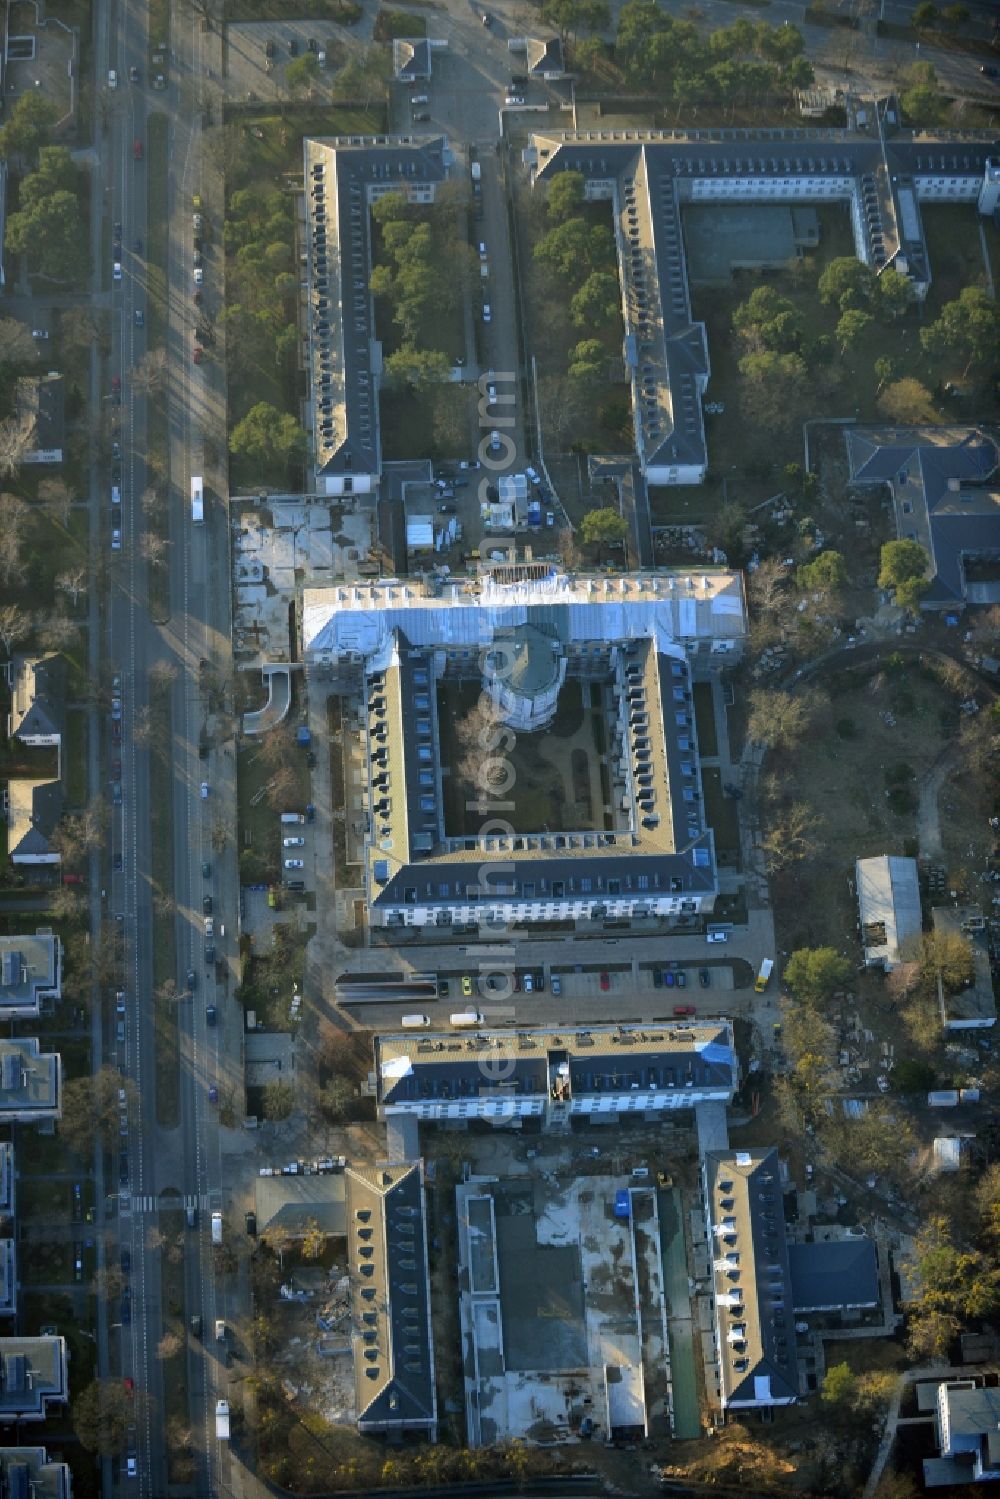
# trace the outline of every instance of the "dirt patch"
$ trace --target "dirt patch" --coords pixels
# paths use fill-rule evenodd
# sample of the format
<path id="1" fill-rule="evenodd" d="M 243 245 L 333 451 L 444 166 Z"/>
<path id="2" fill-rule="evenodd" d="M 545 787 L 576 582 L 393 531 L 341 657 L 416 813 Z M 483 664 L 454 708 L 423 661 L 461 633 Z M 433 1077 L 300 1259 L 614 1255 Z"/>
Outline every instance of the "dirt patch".
<path id="1" fill-rule="evenodd" d="M 939 858 L 941 846 L 921 847 L 921 828 L 926 839 L 934 825 L 925 801 L 922 813 L 919 793 L 940 763 L 949 766 L 952 776 L 942 775 L 941 841 L 947 856 L 968 858 L 969 847 L 985 856 L 988 826 L 974 787 L 961 777 L 964 758 L 958 737 L 957 691 L 943 685 L 935 667 L 890 653 L 882 662 L 841 668 L 824 680 L 826 704 L 814 729 L 780 767 L 765 764 L 764 775 L 779 774 L 783 799 L 808 805 L 822 820 L 812 856 L 776 881 L 776 911 L 793 912 L 781 944 L 784 948 L 831 943 L 840 948 L 857 923 L 851 875 L 857 858 L 887 853 Z"/>

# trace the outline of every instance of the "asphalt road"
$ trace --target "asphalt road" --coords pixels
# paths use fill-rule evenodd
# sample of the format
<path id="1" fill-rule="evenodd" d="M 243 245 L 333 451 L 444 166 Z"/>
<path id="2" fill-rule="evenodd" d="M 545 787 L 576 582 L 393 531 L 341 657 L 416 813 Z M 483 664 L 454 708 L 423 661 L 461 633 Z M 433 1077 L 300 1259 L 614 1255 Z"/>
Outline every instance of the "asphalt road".
<path id="1" fill-rule="evenodd" d="M 124 1245 L 131 1249 L 132 1318 L 125 1328 L 115 1307 L 119 1373 L 135 1381 L 139 1495 L 161 1495 L 168 1490 L 163 1375 L 157 1349 L 163 1333 L 160 1257 L 148 1248 L 165 1192 L 198 1209 L 197 1225 L 184 1233 L 185 1317 L 200 1314 L 207 1329 L 230 1312 L 215 1276 L 210 1237 L 211 1209 L 224 1206 L 218 1120 L 208 1098 L 208 1085 L 241 1083 L 240 1021 L 204 966 L 203 892 L 212 889 L 223 974 L 235 939 L 236 884 L 235 851 L 212 852 L 212 829 L 219 808 L 231 823 L 235 794 L 231 749 L 220 748 L 206 763 L 197 757 L 203 707 L 198 683 L 201 658 L 228 670 L 230 633 L 226 517 L 220 504 L 208 504 L 206 525 L 194 528 L 189 515 L 189 476 L 203 472 L 203 432 L 209 426 L 224 439 L 224 395 L 221 363 L 192 364 L 195 322 L 192 270 L 192 194 L 200 189 L 200 84 L 205 68 L 206 35 L 195 26 L 176 26 L 167 92 L 147 91 L 148 11 L 139 0 L 99 8 L 96 62 L 98 88 L 114 65 L 123 84 L 109 99 L 108 125 L 97 151 L 106 217 L 122 223 L 124 277 L 113 285 L 112 367 L 108 374 L 121 377 L 122 551 L 110 557 L 105 669 L 123 678 L 122 807 L 113 811 L 111 849 L 123 862 L 109 889 L 111 911 L 121 914 L 129 1011 L 126 1046 L 105 1048 L 135 1082 L 139 1102 L 130 1123 L 127 1188 L 119 1200 L 118 1245 L 105 1248 L 112 1263 Z M 173 663 L 171 780 L 178 993 L 190 966 L 200 975 L 195 1002 L 179 1005 L 181 1069 L 180 1126 L 166 1131 L 157 1126 L 152 937 L 153 860 L 149 744 L 136 730 L 149 699 L 150 670 L 160 661 Z M 167 314 L 169 486 L 169 622 L 160 625 L 150 616 L 148 571 L 142 552 L 148 430 L 146 400 L 135 387 L 134 373 L 146 350 L 148 319 L 146 265 L 133 243 L 148 245 L 147 191 L 149 116 L 154 109 L 169 115 Z M 188 1339 L 189 1420 L 197 1459 L 196 1493 L 229 1490 L 229 1452 L 215 1440 L 214 1405 L 228 1378 L 216 1344 Z M 106 467 L 96 477 L 102 548 L 110 548 L 109 475 Z M 206 310 L 222 300 L 208 285 L 219 248 L 206 256 Z M 220 1007 L 220 1025 L 207 1026 L 206 1005 L 214 999 Z M 106 756 L 110 751 L 110 725 L 100 722 Z M 140 70 L 140 85 L 126 85 L 132 64 Z M 204 858 L 214 865 L 211 883 L 201 876 Z M 143 161 L 134 157 L 132 141 L 143 141 Z M 204 778 L 212 788 L 208 800 L 198 790 Z M 221 241 L 221 203 L 216 218 Z"/>

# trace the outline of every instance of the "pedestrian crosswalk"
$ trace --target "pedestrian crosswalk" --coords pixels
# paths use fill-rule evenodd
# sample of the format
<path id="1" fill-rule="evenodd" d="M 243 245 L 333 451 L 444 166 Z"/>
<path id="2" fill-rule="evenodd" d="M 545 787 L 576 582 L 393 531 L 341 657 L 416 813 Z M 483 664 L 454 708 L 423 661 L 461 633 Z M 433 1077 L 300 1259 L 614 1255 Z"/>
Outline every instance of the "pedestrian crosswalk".
<path id="1" fill-rule="evenodd" d="M 123 1192 L 120 1199 L 120 1209 L 123 1214 L 133 1213 L 138 1214 L 152 1214 L 162 1209 L 176 1209 L 179 1205 L 185 1210 L 195 1209 L 202 1210 L 207 1209 L 209 1202 L 209 1194 L 186 1194 L 179 1202 L 172 1198 L 161 1201 L 151 1194 L 133 1195 Z"/>

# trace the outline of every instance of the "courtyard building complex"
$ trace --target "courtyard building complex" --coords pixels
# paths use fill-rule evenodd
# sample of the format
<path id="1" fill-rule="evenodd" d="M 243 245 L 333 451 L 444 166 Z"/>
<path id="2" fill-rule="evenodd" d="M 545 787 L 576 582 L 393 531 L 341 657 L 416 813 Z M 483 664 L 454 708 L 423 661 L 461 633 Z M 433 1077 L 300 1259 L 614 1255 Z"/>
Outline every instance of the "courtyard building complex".
<path id="1" fill-rule="evenodd" d="M 683 916 L 712 911 L 718 888 L 713 836 L 704 812 L 692 698 L 692 669 L 707 671 L 738 653 L 746 629 L 740 579 L 726 572 L 600 578 L 566 577 L 546 563 L 494 568 L 474 584 L 380 582 L 372 585 L 306 590 L 303 596 L 303 656 L 319 678 L 364 701 L 370 832 L 367 842 L 366 887 L 370 923 L 387 926 L 443 926 L 482 920 L 522 922 L 645 915 Z M 607 776 L 585 790 L 589 820 L 552 826 L 552 810 L 519 814 L 517 789 L 507 784 L 490 789 L 488 756 L 476 752 L 486 778 L 471 778 L 457 808 L 448 795 L 458 776 L 459 746 L 444 747 L 462 689 L 468 689 L 465 719 L 474 718 L 481 695 L 493 705 L 492 718 L 527 738 L 549 726 L 569 682 L 577 683 L 584 702 L 596 705 L 604 749 L 595 742 L 579 771 L 604 761 Z M 458 692 L 442 717 L 444 694 Z"/>
<path id="2" fill-rule="evenodd" d="M 709 461 L 701 403 L 712 373 L 705 327 L 692 316 L 683 211 L 693 205 L 842 203 L 849 210 L 857 257 L 878 273 L 889 265 L 910 279 L 916 298 L 925 298 L 932 276 L 920 213 L 921 202 L 977 203 L 983 215 L 993 215 L 1000 193 L 1000 165 L 992 135 L 913 133 L 897 129 L 894 115 L 879 104 L 873 128 L 854 130 L 783 129 L 619 130 L 535 134 L 526 154 L 535 182 L 549 182 L 561 170 L 581 173 L 590 200 L 611 200 L 614 216 L 625 335 L 625 365 L 631 388 L 635 446 L 644 475 L 654 485 L 699 483 L 705 479 Z"/>

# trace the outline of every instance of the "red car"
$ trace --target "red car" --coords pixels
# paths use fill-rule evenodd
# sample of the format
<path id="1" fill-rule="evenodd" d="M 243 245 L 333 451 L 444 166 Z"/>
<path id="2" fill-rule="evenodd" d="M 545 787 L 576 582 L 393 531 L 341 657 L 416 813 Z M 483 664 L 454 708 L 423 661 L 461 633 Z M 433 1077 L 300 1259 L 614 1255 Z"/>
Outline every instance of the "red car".
<path id="1" fill-rule="evenodd" d="M 126 1392 L 130 1397 L 134 1395 L 134 1381 L 132 1377 L 124 1377 L 123 1382 L 124 1388 Z"/>
<path id="2" fill-rule="evenodd" d="M 112 380 L 112 389 L 115 393 L 119 393 L 121 390 L 121 376 L 116 374 Z"/>
<path id="3" fill-rule="evenodd" d="M 673 1007 L 673 1014 L 676 1016 L 692 1016 L 696 1014 L 696 1008 L 692 1005 L 679 1005 Z"/>
<path id="4" fill-rule="evenodd" d="M 137 137 L 133 142 L 133 155 L 135 160 L 143 160 L 143 146 L 141 141 Z"/>
<path id="5" fill-rule="evenodd" d="M 193 360 L 194 364 L 198 365 L 202 362 L 203 354 L 203 350 L 201 346 L 196 345 L 193 350 Z"/>
<path id="6" fill-rule="evenodd" d="M 600 987 L 602 991 L 606 991 L 610 989 L 610 975 L 606 972 L 602 972 L 600 975 Z"/>
<path id="7" fill-rule="evenodd" d="M 62 883 L 65 885 L 83 885 L 85 882 L 82 874 L 76 873 L 67 873 L 62 875 Z"/>

